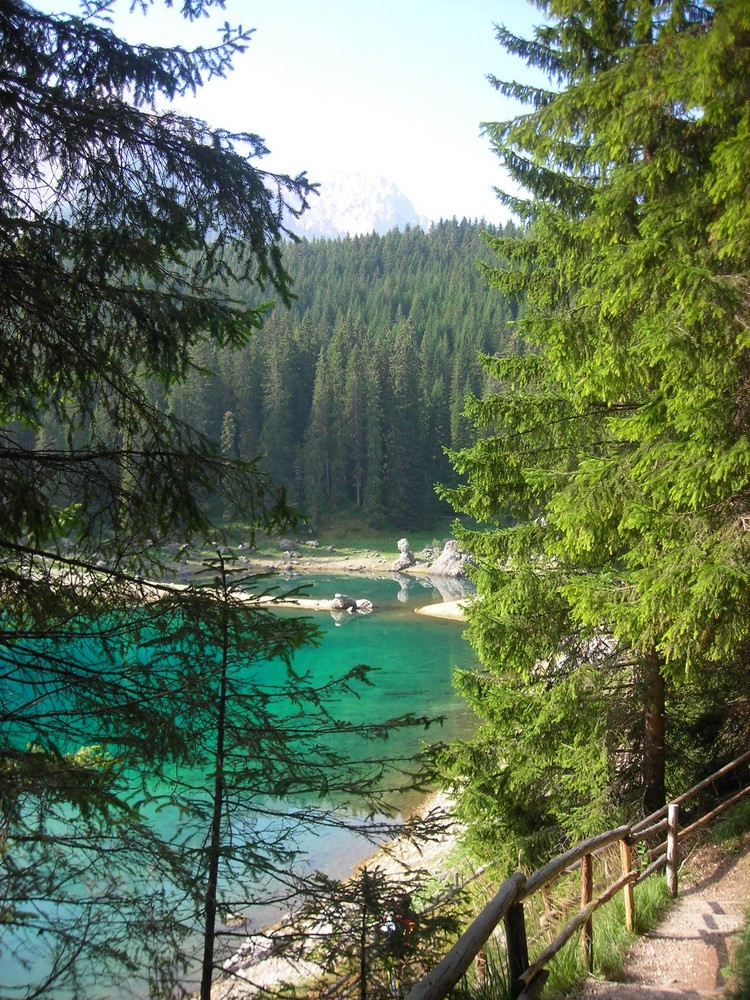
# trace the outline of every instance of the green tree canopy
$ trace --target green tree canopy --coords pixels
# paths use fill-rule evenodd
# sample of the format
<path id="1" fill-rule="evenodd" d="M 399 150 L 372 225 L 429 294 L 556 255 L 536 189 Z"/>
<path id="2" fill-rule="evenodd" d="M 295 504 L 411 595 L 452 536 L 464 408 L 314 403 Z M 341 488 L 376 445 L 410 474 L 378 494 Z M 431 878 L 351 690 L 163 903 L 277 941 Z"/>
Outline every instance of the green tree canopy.
<path id="1" fill-rule="evenodd" d="M 548 74 L 550 88 L 493 81 L 501 92 L 522 99 L 529 109 L 508 122 L 486 125 L 487 136 L 510 175 L 529 195 L 502 197 L 527 223 L 524 240 L 493 242 L 508 265 L 488 269 L 489 280 L 507 295 L 525 296 L 526 310 L 517 327 L 524 354 L 484 359 L 492 390 L 469 405 L 477 440 L 452 458 L 467 482 L 449 495 L 456 508 L 493 527 L 462 536 L 475 555 L 480 599 L 472 610 L 470 631 L 487 673 L 460 681 L 486 722 L 473 745 L 457 749 L 449 764 L 456 775 L 467 773 L 465 805 L 491 838 L 491 816 L 503 811 L 492 793 L 493 782 L 508 799 L 508 825 L 528 837 L 551 822 L 579 835 L 612 810 L 659 806 L 665 789 L 711 749 L 682 743 L 681 725 L 721 706 L 722 724 L 712 730 L 722 752 L 730 752 L 747 727 L 737 725 L 738 702 L 725 694 L 728 676 L 739 694 L 749 627 L 748 533 L 750 450 L 747 414 L 748 177 L 743 163 L 748 131 L 748 7 L 736 0 L 712 3 L 551 1 L 537 4 L 548 21 L 528 40 L 497 30 L 503 48 Z M 678 687 L 692 684 L 693 708 L 687 712 Z"/>
<path id="2" fill-rule="evenodd" d="M 18 1 L 3 6 L 0 41 L 3 120 L 0 129 L 0 282 L 3 288 L 0 333 L 6 346 L 1 416 L 7 426 L 2 447 L 2 493 L 6 501 L 2 533 L 5 542 L 43 546 L 58 530 L 60 509 L 78 500 L 79 544 L 92 537 L 94 518 L 112 525 L 118 515 L 122 450 L 131 451 L 139 488 L 126 490 L 131 523 L 147 525 L 157 534 L 181 521 L 186 531 L 201 525 L 197 497 L 229 472 L 206 453 L 205 442 L 155 407 L 141 386 L 150 379 L 168 386 L 188 373 L 195 344 L 210 339 L 220 344 L 242 345 L 262 320 L 264 307 L 249 308 L 236 293 L 238 285 L 255 282 L 288 302 L 290 282 L 281 261 L 282 216 L 305 207 L 309 186 L 303 175 L 294 178 L 267 174 L 257 165 L 266 150 L 259 136 L 234 135 L 156 106 L 197 87 L 202 79 L 224 74 L 251 34 L 228 28 L 216 48 L 187 51 L 128 45 L 100 22 L 110 3 L 88 3 L 81 17 L 46 15 Z M 50 411 L 56 413 L 68 438 L 75 433 L 75 456 L 44 446 L 31 451 L 23 447 Z M 255 474 L 234 479 L 239 491 L 258 497 L 258 512 L 271 495 Z M 196 18 L 213 5 L 211 0 L 186 4 L 185 15 Z M 203 454 L 206 461 L 183 461 L 190 454 Z"/>
<path id="3" fill-rule="evenodd" d="M 279 826 L 235 828 L 232 812 L 240 802 L 264 810 L 269 825 L 284 809 L 268 803 L 289 787 L 318 795 L 338 787 L 356 795 L 357 777 L 321 737 L 340 731 L 323 706 L 327 693 L 364 679 L 365 668 L 319 687 L 290 668 L 291 652 L 315 634 L 306 622 L 278 618 L 230 585 L 221 559 L 222 590 L 154 583 L 180 546 L 222 541 L 209 516 L 238 513 L 249 528 L 282 528 L 295 522 L 284 495 L 253 462 L 234 459 L 239 429 L 231 406 L 217 409 L 225 433 L 208 436 L 190 426 L 191 402 L 218 348 L 241 348 L 265 320 L 267 296 L 290 302 L 290 279 L 281 259 L 286 217 L 304 209 L 310 188 L 305 176 L 270 175 L 259 166 L 266 147 L 257 135 L 228 133 L 174 112 L 170 100 L 229 70 L 251 33 L 226 26 L 217 46 L 193 51 L 127 44 L 107 26 L 110 0 L 84 0 L 80 16 L 43 13 L 19 0 L 0 3 L 0 388 L 0 885 L 0 952 L 4 996 L 79 997 L 116 987 L 136 991 L 143 975 L 154 995 L 172 995 L 206 917 L 202 994 L 208 997 L 214 965 L 214 916 L 242 891 L 230 881 L 237 865 L 268 880 L 282 872 L 286 898 L 299 886 L 290 869 L 295 848 Z M 198 18 L 224 0 L 184 0 L 182 16 Z M 185 420 L 165 410 L 165 391 L 182 387 Z M 290 756 L 295 746 L 318 754 L 308 770 Z M 279 668 L 274 682 L 262 667 L 272 660 Z"/>

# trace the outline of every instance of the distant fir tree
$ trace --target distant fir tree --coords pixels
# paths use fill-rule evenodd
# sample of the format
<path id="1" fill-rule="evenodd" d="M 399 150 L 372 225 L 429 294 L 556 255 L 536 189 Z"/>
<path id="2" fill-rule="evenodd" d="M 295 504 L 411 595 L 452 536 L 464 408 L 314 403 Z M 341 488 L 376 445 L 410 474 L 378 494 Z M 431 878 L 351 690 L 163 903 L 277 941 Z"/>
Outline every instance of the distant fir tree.
<path id="1" fill-rule="evenodd" d="M 434 496 L 433 484 L 452 478 L 442 448 L 466 443 L 462 409 L 467 391 L 478 390 L 483 380 L 476 354 L 501 350 L 512 333 L 506 325 L 513 306 L 487 289 L 476 262 L 491 259 L 479 224 L 455 221 L 438 223 L 425 233 L 420 229 L 328 241 L 305 241 L 285 246 L 284 260 L 295 281 L 295 301 L 289 311 L 276 310 L 267 321 L 263 335 L 242 349 L 242 358 L 253 356 L 251 364 L 228 366 L 220 350 L 206 369 L 205 358 L 195 360 L 205 371 L 194 387 L 207 398 L 190 402 L 208 435 L 219 441 L 223 414 L 228 407 L 236 416 L 241 458 L 262 457 L 262 468 L 287 488 L 289 496 L 317 521 L 333 519 L 339 511 L 358 512 L 370 523 L 390 523 L 401 529 L 401 501 L 391 513 L 383 490 L 386 477 L 406 485 L 415 468 L 423 470 L 414 496 L 406 501 L 426 524 L 449 509 Z M 381 382 L 362 382 L 365 409 L 380 409 L 381 459 L 375 460 L 375 435 L 367 446 L 351 437 L 360 425 L 349 420 L 356 382 L 348 381 L 353 353 L 359 355 L 363 371 L 377 356 L 389 367 L 400 323 L 406 319 L 412 324 L 420 379 L 413 395 L 398 404 L 420 410 L 425 430 L 412 443 L 408 460 L 414 467 L 385 466 L 385 443 L 412 436 L 414 418 L 382 398 L 369 405 L 368 392 L 382 390 Z M 326 452 L 327 472 L 318 465 L 315 453 L 302 452 L 300 442 L 322 442 L 320 398 L 314 404 L 314 380 L 322 350 L 330 402 L 324 435 L 337 444 Z M 170 405 L 175 413 L 185 414 L 183 386 L 170 391 Z M 451 371 L 456 354 L 461 356 L 459 388 Z M 510 223 L 502 230 L 512 239 L 517 228 Z M 366 498 L 379 495 L 382 499 L 374 506 Z M 248 293 L 248 302 L 262 302 Z M 407 449 L 395 450 L 406 459 Z"/>

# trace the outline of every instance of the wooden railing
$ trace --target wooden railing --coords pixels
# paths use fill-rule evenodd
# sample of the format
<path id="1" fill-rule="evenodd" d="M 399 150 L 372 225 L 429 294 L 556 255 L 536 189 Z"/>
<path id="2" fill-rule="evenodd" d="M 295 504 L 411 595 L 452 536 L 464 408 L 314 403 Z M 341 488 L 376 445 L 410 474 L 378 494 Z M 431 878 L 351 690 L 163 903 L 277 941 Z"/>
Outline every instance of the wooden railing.
<path id="1" fill-rule="evenodd" d="M 626 928 L 632 932 L 634 924 L 634 886 L 665 867 L 670 895 L 676 895 L 680 842 L 750 793 L 750 784 L 680 829 L 680 811 L 686 802 L 750 761 L 749 751 L 638 823 L 602 833 L 568 850 L 529 876 L 517 872 L 502 884 L 496 894 L 441 961 L 411 989 L 405 1000 L 443 1000 L 465 975 L 501 922 L 504 926 L 511 994 L 520 1000 L 529 1000 L 538 996 L 548 976 L 547 964 L 576 933 L 581 932 L 581 948 L 586 965 L 591 968 L 593 960 L 593 912 L 624 891 Z M 543 890 L 562 874 L 580 868 L 581 893 L 579 910 L 550 943 L 530 962 L 523 901 Z M 592 862 L 595 855 L 619 844 L 620 875 L 594 898 L 593 892 Z M 643 849 L 638 860 L 646 862 L 642 871 L 634 862 L 634 846 L 662 835 L 663 839 L 653 846 Z"/>

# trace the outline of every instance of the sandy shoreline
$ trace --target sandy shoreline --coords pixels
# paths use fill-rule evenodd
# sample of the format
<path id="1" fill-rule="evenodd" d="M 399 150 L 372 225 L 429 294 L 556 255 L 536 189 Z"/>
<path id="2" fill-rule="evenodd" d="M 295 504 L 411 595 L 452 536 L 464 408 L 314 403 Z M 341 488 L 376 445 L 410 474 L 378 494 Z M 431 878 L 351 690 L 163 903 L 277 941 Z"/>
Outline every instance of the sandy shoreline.
<path id="1" fill-rule="evenodd" d="M 419 845 L 405 836 L 385 843 L 361 860 L 353 864 L 351 878 L 364 869 L 377 869 L 386 875 L 395 878 L 406 872 L 427 871 L 433 876 L 446 871 L 449 855 L 456 846 L 457 824 L 452 818 L 452 800 L 443 792 L 434 792 L 425 799 L 415 813 L 421 816 L 443 817 L 444 831 Z M 276 957 L 263 958 L 259 960 L 242 959 L 242 947 L 225 965 L 227 972 L 212 985 L 212 1000 L 242 1000 L 272 989 L 280 983 L 300 982 L 309 977 L 313 977 L 320 971 L 318 967 L 299 958 L 293 960 Z M 250 944 L 252 935 L 245 940 Z"/>
<path id="2" fill-rule="evenodd" d="M 333 599 L 322 600 L 307 598 L 277 598 L 270 595 L 254 597 L 258 603 L 273 605 L 278 607 L 314 611 L 337 611 Z M 432 617 L 437 617 L 449 620 L 464 621 L 466 600 L 437 603 L 423 606 L 413 609 L 416 614 Z"/>
<path id="3" fill-rule="evenodd" d="M 375 554 L 342 555 L 338 553 L 317 553 L 313 555 L 307 553 L 288 558 L 256 557 L 243 557 L 242 564 L 248 575 L 305 574 L 323 574 L 361 576 L 390 576 L 394 572 L 390 569 L 394 560 Z M 283 608 L 298 608 L 305 611 L 332 611 L 332 599 L 324 600 L 302 597 L 278 597 L 271 595 L 253 597 L 259 602 Z M 465 621 L 465 608 L 471 597 L 458 600 L 432 603 L 414 609 L 416 614 L 456 621 Z M 406 577 L 412 576 L 423 577 L 429 576 L 430 563 L 418 559 L 416 564 L 400 574 Z M 192 567 L 186 569 L 185 565 L 177 578 L 183 582 L 190 573 L 199 571 L 199 566 Z"/>

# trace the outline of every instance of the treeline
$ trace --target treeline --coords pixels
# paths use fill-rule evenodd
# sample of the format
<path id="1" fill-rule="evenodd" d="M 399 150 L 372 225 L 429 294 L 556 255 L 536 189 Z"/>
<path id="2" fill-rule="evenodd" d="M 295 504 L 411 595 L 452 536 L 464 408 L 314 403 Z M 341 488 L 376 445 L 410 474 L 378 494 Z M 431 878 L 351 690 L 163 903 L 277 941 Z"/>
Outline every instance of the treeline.
<path id="1" fill-rule="evenodd" d="M 358 510 L 370 525 L 391 524 L 404 529 L 427 525 L 447 509 L 435 495 L 433 484 L 453 480 L 442 447 L 460 448 L 468 443 L 468 428 L 462 413 L 466 393 L 482 391 L 484 377 L 477 361 L 479 353 L 497 353 L 507 346 L 518 305 L 488 287 L 478 261 L 493 259 L 480 234 L 516 235 L 512 223 L 499 230 L 479 222 L 443 221 L 424 232 L 419 228 L 326 241 L 306 241 L 286 247 L 286 265 L 293 276 L 296 301 L 291 310 L 275 307 L 262 331 L 240 351 L 204 345 L 195 356 L 196 370 L 167 396 L 168 409 L 217 442 L 228 457 L 253 458 L 261 454 L 264 469 L 288 489 L 290 501 L 320 524 L 343 511 Z"/>

